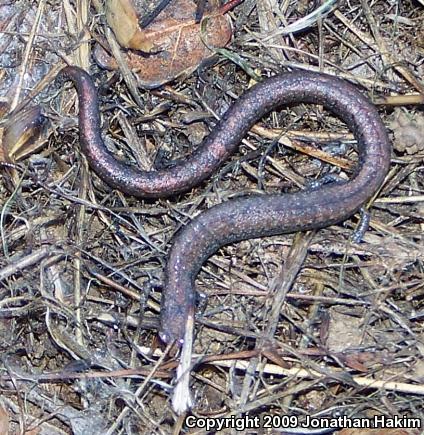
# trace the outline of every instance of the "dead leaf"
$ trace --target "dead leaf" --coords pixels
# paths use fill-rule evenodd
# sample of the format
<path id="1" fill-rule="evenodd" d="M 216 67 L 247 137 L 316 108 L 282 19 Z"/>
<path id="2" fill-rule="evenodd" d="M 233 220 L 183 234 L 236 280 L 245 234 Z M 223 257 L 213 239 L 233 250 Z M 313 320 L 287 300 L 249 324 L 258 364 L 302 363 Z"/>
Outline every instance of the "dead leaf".
<path id="1" fill-rule="evenodd" d="M 364 365 L 360 359 L 359 355 L 356 353 L 356 354 L 342 355 L 342 360 L 344 364 L 353 369 L 364 373 L 368 371 L 367 367 Z"/>
<path id="2" fill-rule="evenodd" d="M 47 120 L 41 112 L 40 106 L 31 106 L 11 115 L 5 122 L 1 137 L 0 158 L 0 162 L 7 162 L 12 163 L 21 160 L 37 151 L 44 145 L 45 141 L 44 134 Z"/>
<path id="3" fill-rule="evenodd" d="M 218 11 L 206 13 L 201 23 L 195 23 L 194 17 L 196 9 L 195 3 L 190 0 L 174 0 L 146 29 L 141 29 L 138 24 L 139 18 L 135 10 L 131 8 L 131 0 L 108 0 L 108 21 L 121 45 L 125 48 L 150 53 L 142 57 L 140 53 L 129 50 L 126 54 L 126 59 L 129 66 L 138 76 L 140 85 L 147 88 L 155 88 L 182 75 L 189 75 L 215 53 L 209 47 L 214 48 L 223 47 L 230 41 L 232 34 L 231 24 L 225 15 Z M 119 68 L 116 62 L 101 46 L 97 45 L 94 52 L 95 59 L 100 66 L 111 70 Z"/>
<path id="4" fill-rule="evenodd" d="M 340 353 L 336 354 L 337 358 L 341 361 L 347 366 L 353 369 L 364 373 L 369 371 L 369 367 L 374 366 L 377 364 L 389 364 L 391 359 L 390 355 L 386 352 L 374 351 L 376 352 L 362 351 L 356 351 L 358 352 Z"/>

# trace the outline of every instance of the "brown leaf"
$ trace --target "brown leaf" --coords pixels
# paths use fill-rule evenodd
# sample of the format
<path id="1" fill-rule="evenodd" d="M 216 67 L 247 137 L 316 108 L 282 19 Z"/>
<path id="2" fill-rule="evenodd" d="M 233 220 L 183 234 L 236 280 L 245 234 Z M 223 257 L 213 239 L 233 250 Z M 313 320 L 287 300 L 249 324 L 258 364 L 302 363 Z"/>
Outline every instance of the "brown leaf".
<path id="1" fill-rule="evenodd" d="M 341 361 L 346 365 L 351 368 L 365 373 L 369 371 L 369 367 L 374 366 L 377 364 L 389 364 L 392 358 L 386 352 L 374 351 L 376 352 L 360 351 L 357 352 L 341 353 L 336 354 L 337 358 Z"/>
<path id="2" fill-rule="evenodd" d="M 137 14 L 130 8 L 131 4 L 130 0 L 109 0 L 109 11 L 112 6 L 116 8 L 108 13 L 108 21 L 122 46 L 128 48 L 150 53 L 147 57 L 133 51 L 128 51 L 125 56 L 129 66 L 137 74 L 140 84 L 147 88 L 157 87 L 182 75 L 187 75 L 193 72 L 200 64 L 213 55 L 213 51 L 209 47 L 223 47 L 230 41 L 232 34 L 231 24 L 220 11 L 207 13 L 201 23 L 195 23 L 194 18 L 196 6 L 192 0 L 174 0 L 145 30 L 139 27 Z M 95 57 L 98 64 L 106 69 L 117 69 L 117 62 L 102 48 L 98 45 L 95 50 Z"/>
<path id="3" fill-rule="evenodd" d="M 362 361 L 361 362 L 360 354 L 356 353 L 346 355 L 342 354 L 338 354 L 339 359 L 344 362 L 344 364 L 353 369 L 364 373 L 368 371 L 368 368 L 364 365 Z"/>

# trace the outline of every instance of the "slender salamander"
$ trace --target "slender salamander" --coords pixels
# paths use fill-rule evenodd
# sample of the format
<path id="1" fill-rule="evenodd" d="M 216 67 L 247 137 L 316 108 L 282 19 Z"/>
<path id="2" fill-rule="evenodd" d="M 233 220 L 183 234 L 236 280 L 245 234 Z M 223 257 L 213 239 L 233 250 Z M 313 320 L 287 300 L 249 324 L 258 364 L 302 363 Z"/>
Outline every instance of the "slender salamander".
<path id="1" fill-rule="evenodd" d="M 344 121 L 357 139 L 359 156 L 357 169 L 349 181 L 326 184 L 318 189 L 290 194 L 257 194 L 233 199 L 215 206 L 201 213 L 177 233 L 173 241 L 166 267 L 162 301 L 160 337 L 165 342 L 182 342 L 189 313 L 194 313 L 195 299 L 195 279 L 203 263 L 223 245 L 247 239 L 325 227 L 344 220 L 351 216 L 379 189 L 389 169 L 391 146 L 386 130 L 374 105 L 350 83 L 324 74 L 302 71 L 279 74 L 252 87 L 233 104 L 213 130 L 195 152 L 169 169 L 154 171 L 143 171 L 119 161 L 107 150 L 102 140 L 97 92 L 92 79 L 89 74 L 77 67 L 67 67 L 61 72 L 73 81 L 78 93 L 81 148 L 93 170 L 109 185 L 131 195 L 147 198 L 165 197 L 188 190 L 210 176 L 237 148 L 239 143 L 253 125 L 267 113 L 282 106 L 303 103 L 320 104 Z"/>

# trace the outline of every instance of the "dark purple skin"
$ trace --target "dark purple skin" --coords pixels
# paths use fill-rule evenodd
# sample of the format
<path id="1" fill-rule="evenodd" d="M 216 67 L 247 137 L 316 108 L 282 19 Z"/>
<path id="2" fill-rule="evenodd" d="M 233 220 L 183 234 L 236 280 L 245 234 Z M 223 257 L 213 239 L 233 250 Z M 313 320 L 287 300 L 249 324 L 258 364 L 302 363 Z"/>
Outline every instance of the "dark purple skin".
<path id="1" fill-rule="evenodd" d="M 325 227 L 344 220 L 351 216 L 379 189 L 389 169 L 391 146 L 386 130 L 374 105 L 352 85 L 342 80 L 324 74 L 302 71 L 281 74 L 265 80 L 250 89 L 234 103 L 208 137 L 192 155 L 169 169 L 158 171 L 142 171 L 118 161 L 107 151 L 101 138 L 99 110 L 95 86 L 87 73 L 76 67 L 67 67 L 62 72 L 73 81 L 78 91 L 80 107 L 79 119 L 81 148 L 95 172 L 108 184 L 124 192 L 135 196 L 153 198 L 168 196 L 188 190 L 208 177 L 237 149 L 239 143 L 252 126 L 267 113 L 284 105 L 303 103 L 320 104 L 342 119 L 354 134 L 358 144 L 359 160 L 355 174 L 349 182 L 327 184 L 316 190 L 285 194 L 252 195 L 231 200 L 213 207 L 199 214 L 175 236 L 166 267 L 161 312 L 160 338 L 167 343 L 182 343 L 189 314 L 194 312 L 195 302 L 195 279 L 203 263 L 223 245 L 247 239 Z"/>

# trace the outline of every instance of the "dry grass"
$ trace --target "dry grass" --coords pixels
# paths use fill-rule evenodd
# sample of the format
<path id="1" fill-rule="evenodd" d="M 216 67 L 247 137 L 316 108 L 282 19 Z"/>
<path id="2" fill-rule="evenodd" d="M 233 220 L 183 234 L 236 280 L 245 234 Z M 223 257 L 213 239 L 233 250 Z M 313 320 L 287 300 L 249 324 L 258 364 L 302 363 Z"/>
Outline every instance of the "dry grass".
<path id="1" fill-rule="evenodd" d="M 170 406 L 177 362 L 160 350 L 156 336 L 163 268 L 173 235 L 197 213 L 232 196 L 264 187 L 269 191 L 291 191 L 330 171 L 349 174 L 355 155 L 351 137 L 339 121 L 318 107 L 300 107 L 271 114 L 244 140 L 239 152 L 212 179 L 190 192 L 168 200 L 141 201 L 112 190 L 95 176 L 79 153 L 74 91 L 53 81 L 64 60 L 91 69 L 100 93 L 105 135 L 111 148 L 129 160 L 158 167 L 186 154 L 214 125 L 212 114 L 218 116 L 250 85 L 249 70 L 264 77 L 289 68 L 324 71 L 353 81 L 377 103 L 386 126 L 396 129 L 400 114 L 410 120 L 402 137 L 421 124 L 424 86 L 424 8 L 420 1 L 339 2 L 338 7 L 322 19 L 313 18 L 300 33 L 286 35 L 281 30 L 312 12 L 310 1 L 247 0 L 231 14 L 237 29 L 230 50 L 242 59 L 243 68 L 222 57 L 218 64 L 152 93 L 127 86 L 119 73 L 105 72 L 92 64 L 90 41 L 106 34 L 102 18 L 83 0 L 79 2 L 15 1 L 16 15 L 0 23 L 0 65 L 0 93 L 8 95 L 11 109 L 25 104 L 34 96 L 52 122 L 45 148 L 13 169 L 4 169 L 0 189 L 0 387 L 0 400 L 13 433 L 174 433 L 187 433 L 183 416 L 177 417 Z M 423 251 L 424 207 L 423 130 L 416 144 L 396 142 L 390 174 L 373 206 L 370 229 L 360 244 L 350 242 L 359 217 L 315 233 L 264 238 L 226 246 L 209 260 L 198 277 L 197 288 L 208 297 L 199 314 L 190 387 L 194 415 L 216 417 L 282 415 L 332 417 L 341 415 L 361 417 L 404 415 L 422 418 L 424 410 Z M 322 152 L 310 151 L 310 145 L 322 144 Z M 196 114 L 198 121 L 188 124 L 183 120 Z"/>

